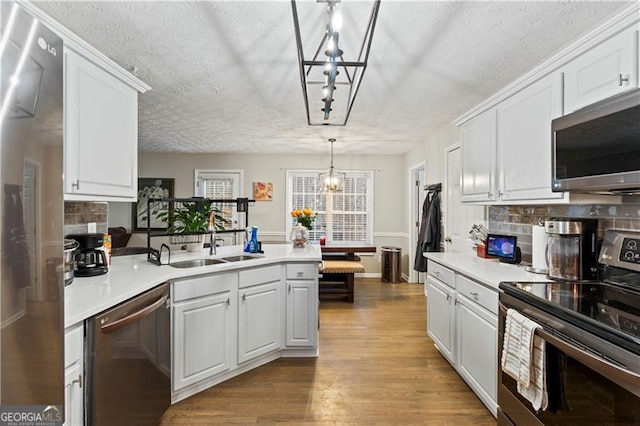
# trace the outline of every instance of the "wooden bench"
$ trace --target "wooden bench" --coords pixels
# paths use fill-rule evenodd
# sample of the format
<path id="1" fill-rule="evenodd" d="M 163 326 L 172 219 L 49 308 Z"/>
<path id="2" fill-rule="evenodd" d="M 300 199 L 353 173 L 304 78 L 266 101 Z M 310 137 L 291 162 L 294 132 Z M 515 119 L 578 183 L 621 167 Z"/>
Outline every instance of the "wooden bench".
<path id="1" fill-rule="evenodd" d="M 366 270 L 360 262 L 341 260 L 324 260 L 320 269 L 319 290 L 320 295 L 337 295 L 346 296 L 348 303 L 354 303 L 354 277 L 355 273 L 361 273 Z"/>

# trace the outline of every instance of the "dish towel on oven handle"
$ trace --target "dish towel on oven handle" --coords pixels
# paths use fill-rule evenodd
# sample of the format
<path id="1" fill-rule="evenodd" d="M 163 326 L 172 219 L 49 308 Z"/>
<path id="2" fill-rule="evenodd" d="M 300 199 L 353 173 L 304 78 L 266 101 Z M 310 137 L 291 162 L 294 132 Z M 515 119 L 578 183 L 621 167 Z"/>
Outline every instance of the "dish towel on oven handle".
<path id="1" fill-rule="evenodd" d="M 530 402 L 535 410 L 546 410 L 548 403 L 548 398 L 546 385 L 545 362 L 545 341 L 535 335 L 535 330 L 541 326 L 513 309 L 507 309 L 501 366 L 504 372 L 516 380 L 518 392 Z"/>

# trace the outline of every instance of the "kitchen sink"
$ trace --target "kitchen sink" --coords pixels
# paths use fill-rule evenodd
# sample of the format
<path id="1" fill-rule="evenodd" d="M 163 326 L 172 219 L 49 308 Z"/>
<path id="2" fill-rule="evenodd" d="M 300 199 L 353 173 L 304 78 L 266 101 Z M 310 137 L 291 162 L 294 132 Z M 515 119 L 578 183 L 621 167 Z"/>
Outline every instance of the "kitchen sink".
<path id="1" fill-rule="evenodd" d="M 170 263 L 170 266 L 177 268 L 185 268 L 198 267 L 219 264 L 228 262 L 220 259 L 190 259 L 192 260 L 187 260 Z"/>
<path id="2" fill-rule="evenodd" d="M 264 257 L 265 256 L 257 255 L 239 255 L 235 256 L 225 257 L 222 259 L 228 262 L 234 262 L 246 260 L 256 259 Z"/>

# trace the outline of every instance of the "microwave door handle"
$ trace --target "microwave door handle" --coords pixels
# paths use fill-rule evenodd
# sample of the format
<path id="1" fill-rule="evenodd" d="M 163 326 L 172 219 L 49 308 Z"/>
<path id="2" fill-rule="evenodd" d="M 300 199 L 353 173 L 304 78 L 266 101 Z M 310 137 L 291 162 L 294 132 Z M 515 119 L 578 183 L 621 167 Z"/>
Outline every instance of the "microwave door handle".
<path id="1" fill-rule="evenodd" d="M 636 396 L 640 398 L 640 375 L 637 374 L 600 357 L 596 356 L 557 337 L 542 328 L 538 328 L 535 332 L 541 338 L 559 349 L 566 354 L 574 358 L 589 367 L 594 369 L 605 377 L 612 379 L 618 384 L 632 393 Z"/>
<path id="2" fill-rule="evenodd" d="M 101 331 L 105 334 L 107 334 L 117 330 L 130 324 L 145 316 L 149 315 L 166 303 L 170 294 L 165 294 L 153 303 L 129 315 L 115 321 L 104 324 L 100 327 Z"/>

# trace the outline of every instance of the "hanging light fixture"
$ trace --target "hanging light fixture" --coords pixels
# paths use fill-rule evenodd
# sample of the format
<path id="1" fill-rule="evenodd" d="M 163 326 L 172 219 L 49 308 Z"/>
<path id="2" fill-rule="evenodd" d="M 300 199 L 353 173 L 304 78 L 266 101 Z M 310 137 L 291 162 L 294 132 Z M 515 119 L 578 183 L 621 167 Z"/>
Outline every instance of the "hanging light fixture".
<path id="1" fill-rule="evenodd" d="M 331 160 L 329 169 L 319 173 L 319 178 L 323 187 L 325 192 L 339 192 L 343 190 L 344 186 L 344 182 L 346 177 L 346 173 L 340 172 L 335 170 L 333 162 L 333 143 L 337 140 L 333 138 L 327 139 L 331 144 Z"/>
<path id="2" fill-rule="evenodd" d="M 313 125 L 346 125 L 366 67 L 380 4 L 380 0 L 374 0 L 371 12 L 357 59 L 349 61 L 345 60 L 344 53 L 339 44 L 341 35 L 345 36 L 347 32 L 342 31 L 342 19 L 341 0 L 316 0 L 316 3 L 326 4 L 327 22 L 323 36 L 312 59 L 305 58 L 298 14 L 296 0 L 291 0 L 293 15 L 298 57 L 298 62 L 308 124 Z"/>

